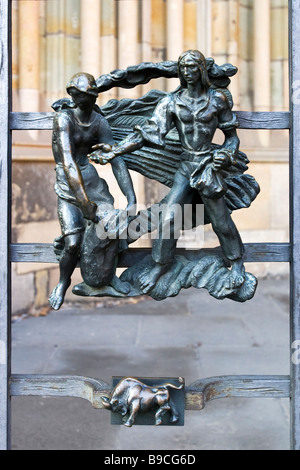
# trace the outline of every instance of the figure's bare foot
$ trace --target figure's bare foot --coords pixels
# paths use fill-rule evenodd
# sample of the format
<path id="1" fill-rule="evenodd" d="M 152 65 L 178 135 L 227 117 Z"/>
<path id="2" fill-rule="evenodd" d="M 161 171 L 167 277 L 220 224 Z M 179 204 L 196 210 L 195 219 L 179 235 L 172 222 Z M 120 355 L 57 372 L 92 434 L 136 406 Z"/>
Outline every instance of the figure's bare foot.
<path id="1" fill-rule="evenodd" d="M 65 295 L 67 290 L 70 285 L 71 281 L 70 281 L 66 284 L 59 282 L 58 284 L 54 289 L 51 294 L 48 300 L 51 306 L 54 310 L 59 310 L 62 305 L 64 301 Z"/>
<path id="2" fill-rule="evenodd" d="M 178 422 L 179 418 L 179 416 L 177 415 L 172 415 L 171 419 L 170 420 L 171 423 L 175 423 Z"/>
<path id="3" fill-rule="evenodd" d="M 231 262 L 232 265 L 228 283 L 228 288 L 230 289 L 234 289 L 238 288 L 244 283 L 245 279 L 245 269 L 242 258 Z"/>
<path id="4" fill-rule="evenodd" d="M 130 291 L 131 287 L 129 283 L 121 281 L 115 274 L 110 284 L 114 289 L 122 294 L 128 294 Z"/>
<path id="5" fill-rule="evenodd" d="M 159 264 L 157 263 L 152 270 L 148 273 L 146 273 L 140 277 L 139 282 L 140 287 L 143 293 L 147 294 L 153 289 L 157 282 L 160 277 L 168 270 L 169 264 L 163 264 L 165 265 Z"/>

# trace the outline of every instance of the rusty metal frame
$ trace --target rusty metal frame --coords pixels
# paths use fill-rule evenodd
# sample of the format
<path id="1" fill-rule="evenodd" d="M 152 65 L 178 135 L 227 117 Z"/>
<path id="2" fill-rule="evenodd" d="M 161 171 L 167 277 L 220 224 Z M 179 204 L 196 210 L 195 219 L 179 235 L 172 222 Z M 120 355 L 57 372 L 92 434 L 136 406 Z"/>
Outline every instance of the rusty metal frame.
<path id="1" fill-rule="evenodd" d="M 0 253 L 1 275 L 0 318 L 0 450 L 10 449 L 10 396 L 57 396 L 80 397 L 90 401 L 95 408 L 102 408 L 100 397 L 110 392 L 110 386 L 102 381 L 84 377 L 35 375 L 11 375 L 10 303 L 11 299 L 10 271 L 12 262 L 55 262 L 51 254 L 51 247 L 47 245 L 11 245 L 10 239 L 11 143 L 11 131 L 18 129 L 52 129 L 52 113 L 11 113 L 11 0 L 0 0 L 0 201 Z M 299 175 L 300 171 L 300 106 L 291 99 L 290 113 L 238 113 L 244 129 L 290 129 L 290 186 L 291 190 L 290 205 L 290 243 L 282 244 L 251 244 L 246 247 L 247 261 L 273 261 L 290 262 L 291 284 L 290 322 L 291 330 L 291 349 L 300 339 L 300 213 L 299 209 L 300 195 Z M 291 397 L 291 449 L 300 451 L 300 365 L 291 360 L 291 376 L 233 376 L 215 377 L 194 382 L 185 388 L 186 409 L 201 410 L 207 401 L 231 396 L 240 397 Z M 293 84 L 300 79 L 300 56 L 299 52 L 300 30 L 299 14 L 300 10 L 300 0 L 289 0 L 290 39 L 290 82 L 291 98 Z M 122 262 L 122 266 L 127 266 L 137 261 L 144 250 L 130 250 Z"/>

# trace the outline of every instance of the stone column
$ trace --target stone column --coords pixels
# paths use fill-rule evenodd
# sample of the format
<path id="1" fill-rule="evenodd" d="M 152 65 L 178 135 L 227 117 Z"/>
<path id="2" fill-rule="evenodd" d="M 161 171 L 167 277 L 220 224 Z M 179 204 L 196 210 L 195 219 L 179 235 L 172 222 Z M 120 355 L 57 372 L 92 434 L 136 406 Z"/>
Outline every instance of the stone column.
<path id="1" fill-rule="evenodd" d="M 166 60 L 166 2 L 163 0 L 152 0 L 151 25 L 151 35 L 152 57 L 152 62 L 158 62 Z M 166 79 L 160 78 L 155 81 L 155 87 L 161 90 L 166 90 Z"/>
<path id="2" fill-rule="evenodd" d="M 151 61 L 151 22 L 152 4 L 151 0 L 144 0 L 141 5 L 141 35 L 142 57 L 142 61 L 146 62 Z"/>
<path id="3" fill-rule="evenodd" d="M 212 55 L 212 0 L 197 0 L 197 47 L 202 53 L 208 57 Z"/>
<path id="4" fill-rule="evenodd" d="M 116 27 L 117 21 L 116 14 L 117 12 L 115 0 L 102 0 L 101 7 L 101 66 L 98 75 L 109 73 L 117 68 L 117 38 L 116 40 L 117 32 Z M 118 97 L 118 90 L 114 88 L 104 93 L 100 97 L 100 103 L 103 104 L 109 100 Z"/>
<path id="5" fill-rule="evenodd" d="M 239 40 L 239 21 L 238 0 L 229 0 L 228 5 L 228 22 L 229 20 L 228 29 L 229 33 L 228 44 L 228 62 L 238 67 L 239 67 L 238 38 Z M 234 109 L 239 109 L 239 73 L 233 77 L 230 86 L 230 90 L 233 96 L 234 104 Z"/>
<path id="6" fill-rule="evenodd" d="M 184 21 L 183 22 L 184 7 L 183 0 L 167 0 L 167 60 L 177 60 L 179 56 L 183 51 L 183 29 Z M 175 89 L 179 85 L 178 79 L 169 79 L 167 82 L 167 89 L 171 91 Z"/>
<path id="7" fill-rule="evenodd" d="M 141 25 L 140 23 L 141 31 L 141 60 L 144 62 L 151 62 L 152 58 L 151 53 L 151 0 L 144 0 L 141 5 Z M 142 87 L 142 93 L 144 94 L 151 90 L 152 86 L 151 82 L 143 86 Z"/>
<path id="8" fill-rule="evenodd" d="M 255 111 L 269 111 L 271 102 L 270 99 L 271 98 L 270 89 L 271 82 L 270 77 L 271 69 L 270 54 L 271 50 L 270 43 L 270 0 L 254 0 L 254 105 Z"/>
<path id="9" fill-rule="evenodd" d="M 40 111 L 48 111 L 48 108 L 45 103 L 46 93 L 46 33 L 45 35 L 46 29 L 46 0 L 40 0 L 40 16 L 39 20 L 40 26 L 40 45 L 39 58 L 40 80 L 39 88 L 40 92 Z"/>
<path id="10" fill-rule="evenodd" d="M 81 70 L 81 56 L 80 52 L 81 48 L 81 4 L 80 0 L 66 0 L 65 9 L 64 22 L 65 26 L 64 49 L 65 62 L 64 63 L 64 79 L 65 85 L 70 80 L 71 76 Z M 96 35 L 95 40 L 95 46 L 98 43 Z M 97 64 L 94 71 L 94 74 L 97 70 Z M 98 40 L 100 33 L 98 29 Z M 94 57 L 98 57 L 96 53 Z"/>
<path id="11" fill-rule="evenodd" d="M 230 3 L 226 0 L 212 0 L 212 55 L 216 60 L 219 64 L 227 62 L 227 55 L 228 51 L 227 46 L 229 34 L 228 35 L 229 11 L 228 4 Z"/>
<path id="12" fill-rule="evenodd" d="M 270 0 L 254 0 L 254 85 L 254 111 L 270 111 L 271 107 L 271 62 L 270 23 Z M 258 134 L 261 144 L 267 147 L 270 142 L 270 131 L 264 131 Z"/>
<path id="13" fill-rule="evenodd" d="M 140 62 L 139 46 L 138 41 L 139 41 L 138 8 L 138 0 L 123 0 L 118 2 L 118 39 L 119 37 L 118 46 L 118 68 L 123 69 L 127 68 L 129 66 L 137 64 Z M 130 90 L 126 89 L 119 89 L 119 97 L 123 98 L 127 97 L 132 98 L 137 98 L 140 94 L 139 86 Z"/>
<path id="14" fill-rule="evenodd" d="M 247 4 L 241 3 L 239 6 L 239 61 L 240 69 L 238 73 L 239 77 L 239 84 L 240 106 L 243 111 L 253 111 L 253 86 L 251 82 L 254 74 L 254 68 L 253 64 L 254 58 L 253 29 L 253 9 L 248 8 Z"/>
<path id="15" fill-rule="evenodd" d="M 64 73 L 65 65 L 64 39 L 65 37 L 64 12 L 65 0 L 53 0 L 46 3 L 46 79 L 47 101 L 49 106 L 58 98 L 66 95 L 65 87 L 66 85 Z"/>
<path id="16" fill-rule="evenodd" d="M 288 87 L 285 85 L 288 78 L 286 67 L 288 60 L 288 33 L 287 2 L 284 0 L 280 0 L 272 3 L 271 14 L 271 68 L 272 72 L 271 75 L 272 79 L 271 82 L 272 110 L 277 111 L 282 111 L 288 109 L 287 102 L 287 96 Z"/>
<path id="17" fill-rule="evenodd" d="M 95 76 L 95 78 L 99 76 L 100 72 L 100 0 L 81 0 L 81 65 L 82 71 L 89 73 Z"/>
<path id="18" fill-rule="evenodd" d="M 12 2 L 12 87 L 14 94 L 19 87 L 19 65 L 18 61 L 19 51 L 19 38 L 18 15 L 18 2 Z M 13 102 L 16 100 L 14 98 Z"/>
<path id="19" fill-rule="evenodd" d="M 39 111 L 39 2 L 30 2 L 21 0 L 18 2 L 19 6 L 19 90 L 20 110 L 23 112 L 27 111 L 30 112 Z"/>
<path id="20" fill-rule="evenodd" d="M 66 84 L 74 73 L 78 72 L 81 68 L 80 49 L 81 45 L 80 34 L 80 0 L 52 0 L 46 2 L 46 29 L 45 33 L 46 79 L 47 103 L 49 107 L 55 100 L 66 95 Z"/>
<path id="21" fill-rule="evenodd" d="M 183 49 L 185 51 L 191 49 L 196 49 L 197 47 L 197 0 L 184 0 L 184 23 L 183 34 L 184 38 Z M 205 29 L 206 24 L 202 24 L 202 28 Z"/>

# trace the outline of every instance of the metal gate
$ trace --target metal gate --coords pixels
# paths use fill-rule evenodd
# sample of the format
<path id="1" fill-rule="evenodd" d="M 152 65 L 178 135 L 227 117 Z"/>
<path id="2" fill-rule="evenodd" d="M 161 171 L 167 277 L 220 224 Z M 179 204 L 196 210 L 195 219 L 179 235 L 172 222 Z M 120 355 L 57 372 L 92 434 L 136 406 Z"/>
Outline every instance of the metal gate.
<path id="1" fill-rule="evenodd" d="M 11 396 L 29 395 L 81 397 L 90 401 L 95 408 L 103 408 L 101 397 L 111 392 L 109 385 L 100 380 L 71 376 L 11 375 L 11 262 L 42 262 L 53 263 L 57 262 L 51 244 L 12 244 L 10 239 L 11 223 L 11 134 L 13 130 L 47 130 L 52 129 L 53 113 L 13 113 L 11 105 L 11 0 L 0 0 L 0 267 L 1 292 L 0 299 L 0 450 L 10 449 L 10 408 Z M 185 387 L 185 408 L 189 410 L 201 410 L 211 398 L 246 397 L 277 398 L 290 397 L 291 439 L 291 450 L 300 450 L 300 364 L 292 360 L 293 349 L 297 348 L 300 343 L 300 186 L 299 182 L 300 168 L 300 105 L 294 103 L 292 98 L 293 84 L 300 83 L 300 55 L 299 51 L 300 33 L 300 0 L 289 0 L 290 97 L 290 112 L 237 112 L 241 129 L 290 129 L 290 243 L 263 243 L 246 244 L 245 262 L 290 262 L 290 345 L 291 367 L 289 376 L 225 376 L 199 380 Z M 148 250 L 138 249 L 132 249 L 120 259 L 120 266 L 127 267 L 135 263 Z"/>

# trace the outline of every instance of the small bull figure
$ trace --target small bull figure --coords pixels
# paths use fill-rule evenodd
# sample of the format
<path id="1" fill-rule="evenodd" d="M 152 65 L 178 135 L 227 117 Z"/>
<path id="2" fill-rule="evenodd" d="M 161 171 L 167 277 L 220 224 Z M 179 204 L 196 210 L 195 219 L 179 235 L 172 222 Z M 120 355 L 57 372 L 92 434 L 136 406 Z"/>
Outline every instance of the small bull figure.
<path id="1" fill-rule="evenodd" d="M 130 427 L 134 424 L 136 417 L 139 412 L 145 412 L 157 406 L 159 407 L 155 415 L 155 426 L 162 424 L 162 418 L 167 411 L 171 413 L 170 423 L 175 423 L 179 420 L 179 415 L 174 403 L 170 396 L 169 387 L 180 391 L 184 386 L 184 379 L 179 377 L 180 386 L 176 386 L 170 383 L 166 383 L 154 388 L 145 384 L 134 378 L 129 377 L 121 380 L 112 391 L 110 399 L 106 396 L 101 397 L 105 408 L 109 409 L 113 412 L 117 412 L 124 416 L 129 412 L 129 416 L 123 425 Z"/>

